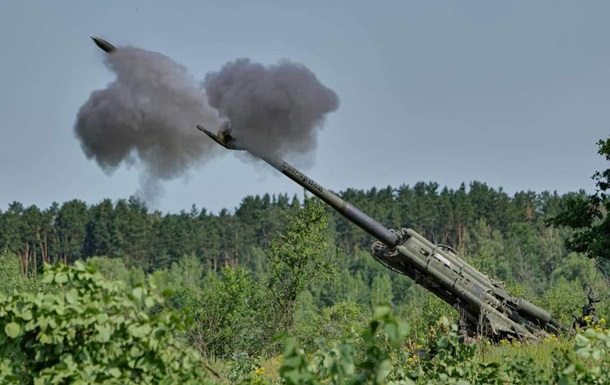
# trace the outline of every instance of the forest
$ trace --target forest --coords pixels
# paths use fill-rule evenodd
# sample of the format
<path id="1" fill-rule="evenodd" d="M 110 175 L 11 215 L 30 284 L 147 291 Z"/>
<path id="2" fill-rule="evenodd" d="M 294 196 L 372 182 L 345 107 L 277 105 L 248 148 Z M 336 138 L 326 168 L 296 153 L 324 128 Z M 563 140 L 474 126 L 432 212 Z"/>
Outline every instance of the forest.
<path id="1" fill-rule="evenodd" d="M 115 383 L 386 384 L 487 383 L 491 384 L 606 383 L 610 378 L 610 359 L 606 357 L 610 339 L 605 320 L 610 311 L 607 269 L 610 222 L 607 218 L 610 170 L 595 173 L 596 190 L 594 194 L 521 191 L 511 195 L 477 181 L 451 189 L 429 182 L 366 190 L 349 189 L 337 194 L 391 229 L 410 227 L 437 244 L 448 244 L 479 270 L 505 283 L 509 291 L 549 310 L 562 324 L 571 325 L 586 303 L 585 286 L 594 287 L 602 299 L 597 308 L 598 318 L 575 336 L 563 336 L 526 347 L 515 341 L 459 343 L 456 311 L 409 279 L 378 264 L 367 251 L 374 239 L 305 191 L 302 196 L 270 195 L 245 197 L 237 208 L 213 214 L 195 205 L 177 214 L 152 211 L 137 197 L 89 204 L 76 199 L 44 208 L 13 202 L 0 215 L 0 384 L 7 383 Z M 610 139 L 599 142 L 599 153 L 610 160 Z"/>

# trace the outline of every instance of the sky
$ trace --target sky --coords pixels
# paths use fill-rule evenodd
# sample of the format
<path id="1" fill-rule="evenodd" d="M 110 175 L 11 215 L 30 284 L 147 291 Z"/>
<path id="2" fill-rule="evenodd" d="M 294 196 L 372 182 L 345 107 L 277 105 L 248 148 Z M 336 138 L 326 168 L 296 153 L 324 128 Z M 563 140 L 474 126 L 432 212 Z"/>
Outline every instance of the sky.
<path id="1" fill-rule="evenodd" d="M 137 165 L 124 166 L 109 175 L 86 157 L 74 133 L 76 114 L 92 92 L 106 87 L 115 77 L 103 64 L 103 52 L 93 45 L 90 36 L 99 36 L 117 45 L 130 45 L 165 54 L 184 66 L 199 81 L 231 60 L 247 58 L 270 66 L 285 58 L 308 66 L 323 84 L 336 92 L 341 103 L 318 132 L 318 146 L 306 173 L 323 186 L 337 192 L 352 188 L 365 189 L 433 182 L 453 189 L 476 180 L 512 194 L 518 191 L 595 191 L 591 175 L 609 165 L 597 152 L 596 142 L 610 135 L 610 30 L 608 1 L 399 1 L 227 1 L 147 0 L 54 1 L 0 0 L 0 211 L 15 201 L 44 208 L 76 198 L 93 205 L 104 199 L 127 198 L 139 189 L 140 171 Z M 247 162 L 232 152 L 218 152 L 217 156 L 189 170 L 188 175 L 163 184 L 164 192 L 150 208 L 175 213 L 195 205 L 215 213 L 224 208 L 234 210 L 246 196 L 268 193 L 302 194 L 301 188 L 264 164 Z"/>

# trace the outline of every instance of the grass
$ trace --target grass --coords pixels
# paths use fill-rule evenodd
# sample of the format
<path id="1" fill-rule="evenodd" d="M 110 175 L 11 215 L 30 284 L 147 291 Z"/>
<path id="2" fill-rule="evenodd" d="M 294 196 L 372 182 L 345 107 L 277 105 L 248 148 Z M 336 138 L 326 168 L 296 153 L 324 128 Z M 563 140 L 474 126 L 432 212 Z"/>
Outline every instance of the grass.
<path id="1" fill-rule="evenodd" d="M 497 344 L 481 343 L 477 348 L 477 353 L 481 362 L 488 363 L 494 362 L 501 363 L 508 357 L 513 357 L 532 358 L 538 370 L 547 374 L 552 370 L 553 362 L 553 357 L 557 352 L 573 350 L 574 344 L 573 338 L 567 337 L 550 337 L 539 343 L 530 343 L 522 344 L 518 342 L 509 342 L 504 340 Z"/>

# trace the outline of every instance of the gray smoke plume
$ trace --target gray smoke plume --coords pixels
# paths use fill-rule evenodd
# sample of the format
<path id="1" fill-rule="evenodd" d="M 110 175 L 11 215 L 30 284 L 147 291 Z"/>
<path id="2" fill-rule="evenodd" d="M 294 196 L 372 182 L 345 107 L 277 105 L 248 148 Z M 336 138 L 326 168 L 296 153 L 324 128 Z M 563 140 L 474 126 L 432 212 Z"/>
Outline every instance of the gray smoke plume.
<path id="1" fill-rule="evenodd" d="M 109 55 L 105 55 L 105 65 L 116 74 L 117 79 L 102 90 L 94 91 L 87 102 L 79 110 L 75 126 L 75 132 L 87 157 L 95 159 L 99 166 L 109 175 L 122 164 L 142 166 L 140 195 L 149 202 L 159 196 L 161 189 L 160 181 L 172 179 L 185 174 L 190 166 L 203 162 L 217 147 L 194 128 L 199 124 L 215 127 L 220 124 L 217 111 L 210 107 L 206 95 L 184 67 L 161 54 L 131 47 L 122 47 Z"/>
<path id="2" fill-rule="evenodd" d="M 193 166 L 202 162 L 222 149 L 195 128 L 198 124 L 215 131 L 227 118 L 231 123 L 233 136 L 254 149 L 279 155 L 307 155 L 315 148 L 317 129 L 322 127 L 325 115 L 338 107 L 338 97 L 334 92 L 321 84 L 313 73 L 304 66 L 286 61 L 274 66 L 267 67 L 242 59 L 226 64 L 219 72 L 209 73 L 201 84 L 197 84 L 184 67 L 161 54 L 131 47 L 121 47 L 105 57 L 105 65 L 116 74 L 117 79 L 102 90 L 94 91 L 87 102 L 79 110 L 75 126 L 75 132 L 87 157 L 94 160 L 109 175 L 122 165 L 141 167 L 140 182 L 140 195 L 149 203 L 160 195 L 161 181 L 184 175 Z"/>
<path id="3" fill-rule="evenodd" d="M 324 86 L 310 70 L 303 65 L 287 61 L 268 67 L 252 62 L 247 59 L 241 59 L 228 63 L 218 72 L 209 73 L 205 78 L 203 85 L 207 93 L 210 104 L 231 122 L 232 134 L 236 139 L 245 143 L 249 147 L 265 153 L 273 153 L 280 156 L 291 155 L 307 155 L 316 147 L 317 129 L 322 128 L 326 114 L 337 109 L 339 101 L 335 92 Z"/>

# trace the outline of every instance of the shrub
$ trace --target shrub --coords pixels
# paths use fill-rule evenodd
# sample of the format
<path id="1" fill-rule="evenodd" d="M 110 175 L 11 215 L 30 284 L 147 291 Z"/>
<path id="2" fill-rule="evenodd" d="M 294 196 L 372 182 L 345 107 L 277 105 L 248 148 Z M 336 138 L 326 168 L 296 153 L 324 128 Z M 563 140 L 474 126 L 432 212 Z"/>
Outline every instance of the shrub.
<path id="1" fill-rule="evenodd" d="M 150 309 L 157 309 L 163 305 L 163 298 L 151 295 L 150 287 L 144 286 L 137 287 L 128 293 L 121 291 L 115 284 L 106 282 L 95 272 L 94 268 L 78 262 L 73 266 L 58 265 L 46 268 L 41 282 L 55 285 L 58 289 L 50 293 L 20 293 L 10 296 L 0 295 L 0 384 L 143 384 L 205 384 L 205 374 L 197 353 L 177 340 L 173 332 L 186 329 L 187 320 L 178 313 L 167 310 L 157 311 L 152 315 Z"/>

